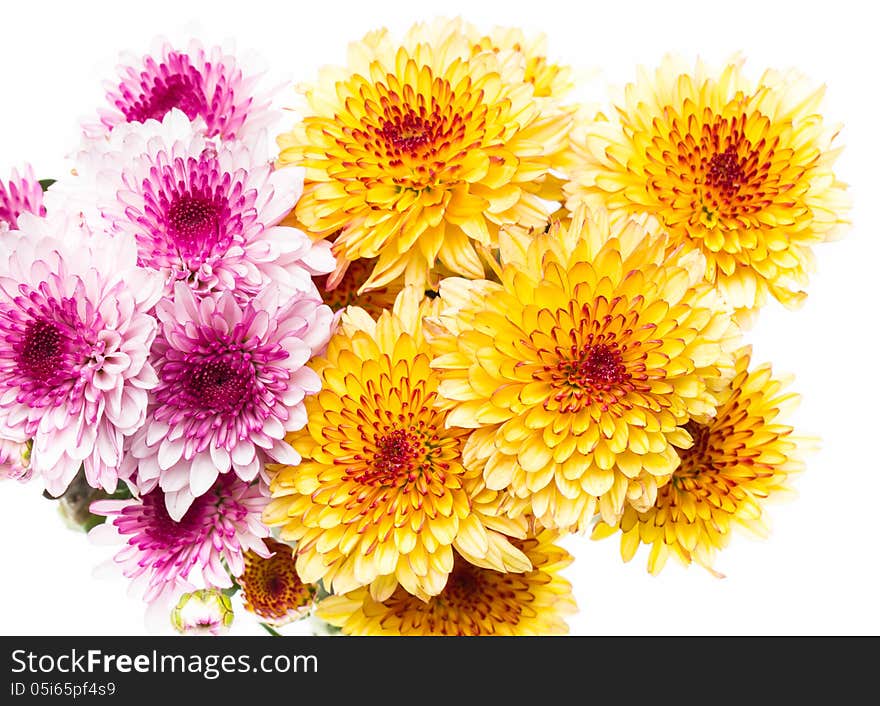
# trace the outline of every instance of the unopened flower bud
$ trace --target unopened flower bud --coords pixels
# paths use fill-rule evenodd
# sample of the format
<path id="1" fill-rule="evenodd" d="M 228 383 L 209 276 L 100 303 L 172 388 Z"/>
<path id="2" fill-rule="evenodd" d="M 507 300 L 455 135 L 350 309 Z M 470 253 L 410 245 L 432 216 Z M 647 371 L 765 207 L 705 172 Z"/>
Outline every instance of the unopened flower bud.
<path id="1" fill-rule="evenodd" d="M 227 632 L 233 621 L 234 613 L 230 599 L 220 591 L 215 589 L 201 589 L 183 595 L 171 613 L 171 623 L 179 633 L 191 635 L 219 635 Z"/>
<path id="2" fill-rule="evenodd" d="M 32 441 L 19 442 L 4 438 L 0 438 L 0 479 L 10 479 L 25 482 L 31 478 L 32 472 L 30 464 L 30 458 L 32 445 Z"/>

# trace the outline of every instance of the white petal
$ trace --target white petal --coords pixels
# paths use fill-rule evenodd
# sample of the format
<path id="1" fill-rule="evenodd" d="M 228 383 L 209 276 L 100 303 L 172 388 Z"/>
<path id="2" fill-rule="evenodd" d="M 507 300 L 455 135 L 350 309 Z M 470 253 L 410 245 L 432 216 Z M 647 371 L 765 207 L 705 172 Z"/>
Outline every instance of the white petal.
<path id="1" fill-rule="evenodd" d="M 192 504 L 194 498 L 187 488 L 165 494 L 165 498 L 166 508 L 172 519 L 179 522 Z"/>
<path id="2" fill-rule="evenodd" d="M 219 471 L 209 453 L 202 452 L 193 459 L 190 471 L 189 487 L 192 493 L 195 497 L 199 497 L 209 490 L 218 477 Z"/>

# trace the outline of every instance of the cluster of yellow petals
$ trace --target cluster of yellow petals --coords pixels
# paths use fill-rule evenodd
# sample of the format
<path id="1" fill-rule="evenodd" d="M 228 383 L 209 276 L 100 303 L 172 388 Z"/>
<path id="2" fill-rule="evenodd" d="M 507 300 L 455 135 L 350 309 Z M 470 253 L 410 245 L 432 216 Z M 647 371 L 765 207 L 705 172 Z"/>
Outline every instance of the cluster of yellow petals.
<path id="1" fill-rule="evenodd" d="M 526 525 L 496 514 L 498 493 L 485 488 L 479 470 L 467 471 L 460 461 L 467 430 L 448 427 L 445 413 L 435 406 L 438 378 L 430 369 L 431 354 L 423 335 L 422 322 L 437 307 L 410 286 L 400 293 L 393 308 L 374 320 L 362 309 L 349 306 L 325 354 L 310 363 L 321 377 L 323 390 L 307 399 L 308 425 L 287 438 L 304 459 L 298 466 L 275 468 L 271 488 L 274 499 L 264 514 L 268 524 L 281 525 L 281 538 L 296 544 L 296 569 L 306 583 L 321 581 L 328 590 L 341 594 L 368 585 L 375 600 L 384 600 L 400 587 L 424 600 L 441 592 L 454 565 L 454 550 L 469 562 L 503 572 L 528 570 L 530 561 L 504 535 L 524 537 Z"/>
<path id="2" fill-rule="evenodd" d="M 623 560 L 631 560 L 640 544 L 652 545 L 647 565 L 651 573 L 659 573 L 671 553 L 687 564 L 694 561 L 710 570 L 716 552 L 728 545 L 733 527 L 740 526 L 759 536 L 767 534 L 761 505 L 768 497 L 785 493 L 788 477 L 803 470 L 801 455 L 815 443 L 811 438 L 794 436 L 792 427 L 779 423 L 798 401 L 798 395 L 785 390 L 791 379 L 773 377 L 770 365 L 764 364 L 750 371 L 751 349 L 745 348 L 738 353 L 735 376 L 723 393 L 717 414 L 710 420 L 689 425 L 696 442 L 691 448 L 679 452 L 681 460 L 670 481 L 659 490 L 656 505 L 643 511 L 627 508 L 619 522 L 612 525 L 600 522 L 592 535 L 597 539 L 620 533 Z"/>
<path id="3" fill-rule="evenodd" d="M 287 438 L 304 460 L 296 467 L 270 467 L 272 500 L 264 516 L 293 547 L 294 574 L 306 585 L 320 582 L 330 594 L 318 607 L 318 616 L 351 635 L 493 635 L 562 634 L 575 607 L 569 583 L 558 573 L 572 558 L 554 543 L 562 533 L 593 529 L 594 539 L 620 534 L 623 560 L 631 560 L 640 544 L 650 544 L 649 571 L 658 573 L 670 555 L 711 568 L 716 551 L 727 545 L 734 525 L 764 532 L 762 501 L 785 491 L 789 476 L 801 470 L 800 452 L 812 442 L 778 421 L 796 398 L 765 364 L 750 370 L 750 348 L 740 348 L 740 325 L 771 296 L 789 306 L 803 301 L 815 245 L 838 234 L 848 211 L 846 187 L 834 174 L 836 132 L 818 113 L 823 95 L 798 74 L 768 71 L 752 82 L 737 58 L 717 72 L 670 58 L 626 87 L 609 115 L 564 102 L 573 85 L 571 69 L 549 59 L 544 38 L 504 27 L 485 32 L 459 19 L 414 25 L 399 41 L 381 29 L 350 45 L 346 68 L 327 68 L 303 93 L 302 119 L 280 138 L 279 166 L 304 166 L 306 186 L 289 222 L 332 243 L 338 269 L 317 285 L 341 319 L 325 353 L 309 364 L 321 376 L 322 391 L 306 400 L 308 425 Z"/>
<path id="4" fill-rule="evenodd" d="M 643 70 L 635 83 L 627 85 L 612 117 L 601 116 L 578 127 L 572 137 L 571 180 L 566 187 L 569 208 L 595 199 L 614 211 L 653 214 L 671 234 L 671 246 L 700 250 L 706 256 L 706 276 L 737 310 L 750 311 L 763 304 L 769 294 L 791 307 L 801 302 L 813 262 L 811 246 L 835 236 L 849 207 L 844 187 L 831 170 L 840 150 L 831 145 L 838 130 L 827 126 L 818 112 L 823 94 L 795 72 L 766 71 L 756 83 L 746 78 L 740 60 L 729 63 L 721 72 L 713 73 L 699 62 L 693 70 L 668 56 L 653 75 Z"/>
<path id="5" fill-rule="evenodd" d="M 350 47 L 347 69 L 325 69 L 316 85 L 305 88 L 304 118 L 290 132 L 279 137 L 280 164 L 306 167 L 305 190 L 295 209 L 296 220 L 317 237 L 337 234 L 333 246 L 341 267 L 358 258 L 378 258 L 363 289 L 379 288 L 403 277 L 405 283 L 424 288 L 432 279 L 436 263 L 467 277 L 483 277 L 482 250 L 495 245 L 501 224 L 540 225 L 549 214 L 543 189 L 556 154 L 567 145 L 572 111 L 555 108 L 555 98 L 535 96 L 535 84 L 526 78 L 527 61 L 515 60 L 514 52 L 475 51 L 470 28 L 459 20 L 416 26 L 398 43 L 385 31 L 374 32 Z M 542 70 L 531 78 L 554 81 Z"/>
<path id="6" fill-rule="evenodd" d="M 443 593 L 424 603 L 399 588 L 384 601 L 378 601 L 365 589 L 327 598 L 320 605 L 316 614 L 348 635 L 387 636 L 505 636 L 566 634 L 569 630 L 563 618 L 576 611 L 570 583 L 558 573 L 573 561 L 568 552 L 553 543 L 557 535 L 545 530 L 530 538 L 516 542 L 531 562 L 532 569 L 520 574 L 506 574 L 475 566 L 458 557 Z"/>
<path id="7" fill-rule="evenodd" d="M 665 482 L 678 464 L 677 450 L 691 445 L 684 425 L 694 417 L 705 418 L 715 412 L 717 380 L 732 373 L 732 351 L 738 334 L 729 310 L 702 277 L 703 260 L 699 253 L 668 255 L 668 240 L 633 221 L 611 224 L 603 213 L 578 209 L 568 225 L 557 224 L 546 233 L 505 232 L 501 242 L 499 282 L 450 278 L 441 283 L 442 310 L 429 335 L 437 356 L 431 364 L 441 379 L 439 391 L 451 425 L 472 429 L 462 454 L 468 468 L 481 468 L 487 487 L 509 493 L 515 500 L 510 514 L 532 513 L 546 528 L 586 529 L 597 509 L 609 522 L 617 521 L 626 503 L 644 510 L 654 503 L 657 487 Z"/>
<path id="8" fill-rule="evenodd" d="M 463 27 L 470 41 L 472 55 L 476 56 L 487 51 L 495 53 L 503 63 L 512 62 L 522 74 L 523 80 L 532 85 L 534 97 L 544 102 L 543 109 L 547 111 L 557 110 L 565 112 L 569 110 L 561 101 L 574 87 L 573 73 L 570 67 L 553 62 L 548 56 L 546 37 L 541 34 L 528 36 L 519 28 L 496 27 L 488 34 L 484 34 L 475 26 L 465 23 Z"/>

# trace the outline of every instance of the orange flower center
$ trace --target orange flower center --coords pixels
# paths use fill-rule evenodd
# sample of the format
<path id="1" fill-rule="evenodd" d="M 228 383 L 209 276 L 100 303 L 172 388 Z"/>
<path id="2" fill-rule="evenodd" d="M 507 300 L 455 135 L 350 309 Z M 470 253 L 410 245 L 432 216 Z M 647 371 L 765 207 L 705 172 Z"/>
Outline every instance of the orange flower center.
<path id="1" fill-rule="evenodd" d="M 774 136 L 769 119 L 757 111 L 746 112 L 743 108 L 744 98 L 740 98 L 725 108 L 724 114 L 715 114 L 709 108 L 699 114 L 675 115 L 672 108 L 667 109 L 674 117 L 653 139 L 647 150 L 645 167 L 649 190 L 670 209 L 665 215 L 672 225 L 703 223 L 710 226 L 720 223 L 738 225 L 767 208 L 782 194 L 794 186 L 799 175 L 787 167 L 783 169 L 781 162 L 790 163 L 779 149 L 779 135 Z"/>
<path id="2" fill-rule="evenodd" d="M 396 488 L 402 491 L 426 492 L 429 485 L 446 483 L 451 458 L 457 458 L 460 450 L 459 436 L 444 429 L 444 414 L 429 407 L 437 392 L 424 394 L 421 388 L 412 389 L 410 399 L 401 403 L 401 412 L 375 408 L 369 416 L 374 416 L 372 422 L 359 425 L 360 439 L 342 442 L 342 451 L 355 451 L 352 455 L 336 455 L 334 462 L 345 467 L 346 476 L 359 485 L 385 489 Z M 361 403 L 365 406 L 369 403 L 362 396 Z"/>
<path id="3" fill-rule="evenodd" d="M 554 365 L 545 365 L 542 371 L 549 376 L 550 382 L 557 391 L 552 399 L 559 404 L 558 412 L 574 412 L 595 402 L 599 403 L 606 412 L 610 405 L 619 402 L 626 393 L 635 388 L 630 382 L 632 376 L 627 370 L 616 342 L 610 339 L 607 344 L 601 342 L 584 346 L 580 348 L 574 345 L 567 351 L 559 351 L 561 355 L 559 361 Z M 553 405 L 548 401 L 544 407 L 550 409 Z"/>
<path id="4" fill-rule="evenodd" d="M 265 540 L 267 547 L 275 554 L 267 560 L 249 551 L 245 556 L 245 570 L 238 579 L 242 587 L 244 599 L 249 610 L 264 618 L 276 621 L 294 618 L 308 610 L 312 604 L 316 590 L 313 585 L 303 583 L 296 572 L 291 548 L 287 545 L 270 538 Z"/>
<path id="5" fill-rule="evenodd" d="M 626 341 L 639 320 L 635 310 L 619 316 L 595 316 L 589 305 L 580 306 L 575 302 L 571 302 L 568 310 L 558 310 L 555 316 L 557 323 L 548 333 L 556 341 L 571 340 L 570 345 L 558 345 L 551 349 L 541 349 L 537 351 L 542 363 L 532 374 L 533 380 L 549 383 L 554 391 L 543 403 L 545 410 L 563 413 L 573 413 L 596 404 L 606 413 L 613 407 L 628 408 L 627 395 L 634 390 L 646 391 L 648 376 L 645 359 L 648 351 L 660 344 L 656 342 Z"/>
<path id="6" fill-rule="evenodd" d="M 384 310 L 392 308 L 395 296 L 394 291 L 388 287 L 373 289 L 358 295 L 358 289 L 366 282 L 376 263 L 376 259 L 369 259 L 359 258 L 351 262 L 340 280 L 333 289 L 327 289 L 328 275 L 315 276 L 313 279 L 325 303 L 334 311 L 338 311 L 350 305 L 358 306 L 364 309 L 375 318 Z"/>
<path id="7" fill-rule="evenodd" d="M 558 365 L 568 377 L 568 383 L 573 386 L 588 389 L 610 390 L 614 385 L 620 385 L 630 378 L 622 361 L 622 357 L 615 344 L 611 346 L 600 343 L 583 348 L 575 361 L 567 361 Z"/>
<path id="8" fill-rule="evenodd" d="M 725 192 L 735 192 L 743 181 L 745 177 L 745 173 L 742 167 L 735 147 L 731 145 L 726 148 L 724 152 L 713 155 L 709 162 L 709 167 L 706 177 L 706 183 Z"/>
<path id="9" fill-rule="evenodd" d="M 415 480 L 418 468 L 425 455 L 424 445 L 421 438 L 415 434 L 403 429 L 396 429 L 386 434 L 378 437 L 375 442 L 375 453 L 372 464 L 372 468 L 365 472 L 361 481 L 370 483 L 392 481 L 401 476 L 406 476 L 408 480 Z"/>
<path id="10" fill-rule="evenodd" d="M 411 111 L 403 112 L 398 109 L 391 112 L 391 117 L 382 122 L 381 133 L 387 143 L 395 149 L 397 157 L 401 151 L 414 155 L 425 146 L 436 141 L 443 124 L 438 115 L 426 116 L 417 114 Z M 391 149 L 386 152 L 390 157 L 393 153 Z"/>
<path id="11" fill-rule="evenodd" d="M 521 574 L 505 574 L 471 565 L 456 554 L 453 570 L 442 593 L 425 603 L 399 587 L 385 603 L 386 608 L 400 619 L 402 633 L 422 631 L 435 635 L 473 635 L 492 634 L 495 630 L 492 623 L 514 626 L 520 622 L 524 605 L 533 600 L 528 580 Z"/>
<path id="12" fill-rule="evenodd" d="M 691 420 L 685 425 L 685 429 L 689 432 L 693 439 L 693 445 L 687 449 L 677 449 L 680 460 L 679 467 L 674 474 L 680 478 L 684 476 L 695 476 L 708 470 L 713 470 L 712 457 L 713 448 L 712 443 L 712 435 L 710 427 Z"/>
<path id="13" fill-rule="evenodd" d="M 359 101 L 363 101 L 363 110 L 357 127 L 346 128 L 347 139 L 339 141 L 338 147 L 347 153 L 346 165 L 357 165 L 361 168 L 353 172 L 354 177 L 371 186 L 382 184 L 417 190 L 460 181 L 461 164 L 470 151 L 482 145 L 485 132 L 488 107 L 479 103 L 476 92 L 467 79 L 453 86 L 446 79 L 432 75 L 430 69 L 412 62 L 408 65 L 418 72 L 418 81 L 412 85 L 391 74 L 382 82 L 364 82 L 358 87 Z"/>
<path id="14" fill-rule="evenodd" d="M 725 461 L 724 440 L 732 431 L 732 427 L 721 427 L 716 429 L 690 420 L 684 427 L 693 437 L 693 445 L 688 449 L 677 449 L 680 460 L 679 466 L 673 474 L 672 481 L 661 488 L 658 492 L 657 506 L 675 507 L 681 504 L 677 494 L 681 493 L 690 495 L 699 501 L 707 501 L 717 507 L 739 496 L 743 491 L 737 487 L 741 484 L 736 476 L 724 472 L 728 466 L 736 466 L 738 462 L 735 458 Z"/>

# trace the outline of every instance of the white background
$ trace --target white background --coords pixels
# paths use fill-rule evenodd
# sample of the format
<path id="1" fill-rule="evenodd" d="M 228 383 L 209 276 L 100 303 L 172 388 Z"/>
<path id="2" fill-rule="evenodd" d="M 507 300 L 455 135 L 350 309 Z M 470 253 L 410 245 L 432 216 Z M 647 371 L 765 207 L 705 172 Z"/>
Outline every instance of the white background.
<path id="1" fill-rule="evenodd" d="M 717 61 L 741 50 L 755 75 L 768 66 L 798 68 L 828 87 L 825 117 L 844 124 L 837 174 L 852 186 L 854 226 L 843 240 L 818 247 L 818 267 L 806 306 L 794 313 L 770 304 L 747 339 L 754 343 L 756 361 L 771 360 L 777 369 L 794 372 L 804 401 L 795 421 L 800 429 L 821 435 L 824 444 L 797 482 L 798 499 L 769 508 L 774 533 L 764 542 L 737 537 L 715 566 L 728 577 L 718 580 L 699 568 L 685 569 L 672 560 L 659 578 L 647 575 L 644 552 L 628 565 L 621 564 L 616 540 L 595 543 L 580 535 L 564 542 L 577 558 L 568 571 L 581 612 L 569 621 L 574 634 L 877 634 L 880 630 L 877 533 L 878 473 L 878 356 L 876 347 L 880 176 L 876 22 L 867 3 L 851 2 L 571 2 L 484 2 L 450 0 L 440 3 L 322 0 L 295 2 L 153 0 L 130 5 L 120 2 L 52 2 L 4 3 L 0 66 L 0 179 L 14 166 L 30 161 L 41 179 L 60 174 L 63 156 L 76 144 L 78 121 L 103 104 L 102 79 L 111 78 L 118 51 L 146 52 L 156 34 L 178 39 L 195 27 L 209 44 L 234 37 L 240 49 L 259 50 L 276 77 L 311 81 L 320 65 L 343 62 L 346 43 L 381 25 L 401 31 L 414 20 L 459 14 L 487 28 L 495 24 L 515 25 L 549 35 L 550 56 L 584 69 L 601 68 L 603 82 L 630 81 L 638 64 L 655 65 L 667 50 Z M 85 537 L 64 528 L 37 485 L 0 484 L 0 634 L 143 634 L 142 606 L 125 595 L 124 581 L 93 579 L 93 568 L 108 557 L 110 548 L 89 546 Z M 240 620 L 235 632 L 256 632 L 256 625 Z"/>

